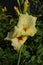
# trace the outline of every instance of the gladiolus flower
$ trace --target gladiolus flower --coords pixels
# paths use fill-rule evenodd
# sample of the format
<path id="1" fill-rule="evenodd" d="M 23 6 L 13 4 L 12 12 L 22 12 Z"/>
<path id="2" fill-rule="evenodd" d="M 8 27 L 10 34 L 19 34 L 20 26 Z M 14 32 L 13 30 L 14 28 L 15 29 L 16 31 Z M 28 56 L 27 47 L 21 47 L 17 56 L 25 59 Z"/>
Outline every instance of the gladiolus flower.
<path id="1" fill-rule="evenodd" d="M 11 39 L 12 43 L 12 47 L 13 46 L 15 50 L 19 51 L 21 47 L 25 42 L 27 39 L 27 37 L 19 37 Z"/>
<path id="2" fill-rule="evenodd" d="M 19 18 L 19 20 L 17 26 L 15 26 L 14 33 L 13 32 L 13 37 L 26 36 L 34 36 L 37 31 L 36 26 L 35 28 L 36 23 L 36 20 L 37 18 L 27 14 L 28 13 L 24 14 L 21 14 Z"/>
<path id="3" fill-rule="evenodd" d="M 7 40 L 5 39 L 10 40 L 11 40 L 12 44 L 12 45 L 16 51 L 19 51 L 21 47 L 25 42 L 27 39 L 28 38 L 24 36 L 23 38 L 23 36 L 19 37 L 17 37 L 13 38 L 9 37 L 9 33 L 8 36 L 4 39 Z"/>

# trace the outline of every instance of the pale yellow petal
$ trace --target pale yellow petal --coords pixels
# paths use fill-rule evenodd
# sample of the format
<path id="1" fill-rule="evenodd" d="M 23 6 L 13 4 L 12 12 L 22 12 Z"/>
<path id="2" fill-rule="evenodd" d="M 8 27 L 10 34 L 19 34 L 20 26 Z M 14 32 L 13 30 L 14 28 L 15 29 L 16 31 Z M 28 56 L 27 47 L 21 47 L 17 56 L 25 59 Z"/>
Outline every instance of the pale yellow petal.
<path id="1" fill-rule="evenodd" d="M 15 50 L 19 51 L 21 47 L 25 42 L 27 39 L 27 37 L 22 37 L 23 39 L 18 41 L 18 38 L 15 38 L 11 39 L 12 43 L 12 47 L 13 46 Z"/>
<path id="2" fill-rule="evenodd" d="M 29 29 L 28 27 L 26 31 L 22 29 L 21 34 L 21 36 L 34 36 L 36 34 L 37 30 L 35 27 L 30 27 Z M 19 34 L 18 37 L 20 36 Z"/>
<path id="3" fill-rule="evenodd" d="M 22 37 L 24 36 L 21 37 L 17 37 L 13 38 L 9 37 L 9 35 L 3 40 L 9 40 L 13 43 L 10 44 L 14 47 L 15 50 L 19 51 L 21 47 L 25 42 L 27 40 L 27 36 Z"/>
<path id="4" fill-rule="evenodd" d="M 19 18 L 19 20 L 17 25 L 18 27 L 22 27 L 29 26 L 27 24 L 29 20 L 28 18 L 28 14 L 27 13 L 25 14 L 21 14 Z"/>
<path id="5" fill-rule="evenodd" d="M 26 36 L 34 36 L 36 34 L 37 30 L 35 27 L 32 27 L 28 29 L 26 33 Z"/>
<path id="6" fill-rule="evenodd" d="M 17 25 L 14 30 L 13 37 L 19 37 L 19 36 L 33 36 L 36 33 L 36 27 L 35 26 L 36 25 L 36 20 L 38 19 L 36 17 L 33 17 L 34 16 L 28 15 L 27 13 L 26 14 L 21 14 L 21 16 L 19 17 L 19 20 Z M 25 28 L 27 29 L 27 31 L 22 30 Z M 31 33 L 33 33 L 31 34 Z M 33 34 L 33 35 L 32 35 Z"/>
<path id="7" fill-rule="evenodd" d="M 21 14 L 21 17 L 20 15 L 19 20 L 17 26 L 20 27 L 26 27 L 35 26 L 36 24 L 36 22 L 37 18 L 27 14 L 28 13 L 24 14 Z"/>

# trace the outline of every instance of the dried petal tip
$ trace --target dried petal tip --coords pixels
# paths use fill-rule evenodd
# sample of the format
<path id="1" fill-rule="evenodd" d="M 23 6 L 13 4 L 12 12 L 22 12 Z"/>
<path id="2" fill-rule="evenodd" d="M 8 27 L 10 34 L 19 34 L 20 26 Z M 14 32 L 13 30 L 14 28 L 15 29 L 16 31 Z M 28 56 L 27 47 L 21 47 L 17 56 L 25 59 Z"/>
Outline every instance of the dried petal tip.
<path id="1" fill-rule="evenodd" d="M 15 6 L 14 7 L 15 12 L 16 11 L 19 16 L 20 14 L 19 9 Z"/>

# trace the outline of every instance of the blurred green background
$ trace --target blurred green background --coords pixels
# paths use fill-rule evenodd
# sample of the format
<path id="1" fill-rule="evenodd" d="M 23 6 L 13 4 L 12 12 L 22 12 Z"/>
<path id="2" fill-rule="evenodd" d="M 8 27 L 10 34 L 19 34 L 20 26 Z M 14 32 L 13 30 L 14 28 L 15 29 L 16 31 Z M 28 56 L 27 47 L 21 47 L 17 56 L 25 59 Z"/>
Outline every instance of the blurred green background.
<path id="1" fill-rule="evenodd" d="M 29 37 L 25 43 L 25 44 L 22 49 L 21 54 L 21 56 L 19 51 L 19 53 L 15 51 L 11 44 L 11 41 L 9 40 L 4 40 L 4 39 L 7 35 L 7 33 L 13 30 L 14 25 L 16 25 L 18 20 L 16 13 L 13 9 L 14 5 L 18 6 L 17 1 L 15 0 L 0 0 L 0 65 L 18 65 L 18 60 L 19 62 L 20 61 L 19 65 L 43 65 L 43 0 L 29 0 L 30 5 L 30 9 L 29 10 L 31 15 L 36 16 L 37 16 L 37 20 L 36 24 L 37 30 L 38 30 L 36 35 L 33 37 Z M 7 13 L 6 11 L 4 12 L 3 13 L 1 9 L 5 6 L 7 7 Z M 6 15 L 10 15 L 13 17 L 8 16 L 7 18 Z M 10 24 L 9 20 L 10 22 L 12 19 L 12 23 Z M 19 56 L 20 56 L 20 60 L 19 61 Z M 16 23 L 13 22 L 15 21 Z M 14 19 L 15 17 L 15 20 Z"/>

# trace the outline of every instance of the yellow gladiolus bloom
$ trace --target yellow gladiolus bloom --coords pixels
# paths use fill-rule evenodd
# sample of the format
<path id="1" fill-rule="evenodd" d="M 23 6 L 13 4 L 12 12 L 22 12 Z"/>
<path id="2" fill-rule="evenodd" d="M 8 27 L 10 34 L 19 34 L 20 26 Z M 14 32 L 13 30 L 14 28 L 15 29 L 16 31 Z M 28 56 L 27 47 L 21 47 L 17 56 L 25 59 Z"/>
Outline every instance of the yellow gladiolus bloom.
<path id="1" fill-rule="evenodd" d="M 24 14 L 21 14 L 19 18 L 19 20 L 17 26 L 16 25 L 13 33 L 13 37 L 26 36 L 34 36 L 37 31 L 36 26 L 35 28 L 36 22 L 36 20 L 37 18 L 27 14 L 28 13 Z"/>
<path id="2" fill-rule="evenodd" d="M 19 37 L 11 38 L 9 37 L 9 33 L 8 36 L 4 39 L 7 40 L 5 39 L 10 40 L 11 40 L 12 44 L 12 45 L 16 51 L 19 51 L 21 47 L 25 42 L 27 39 L 28 38 L 24 36 L 23 38 L 23 36 Z"/>
<path id="3" fill-rule="evenodd" d="M 15 38 L 11 39 L 12 43 L 12 47 L 13 46 L 15 50 L 19 51 L 21 47 L 25 42 L 27 39 L 27 37 L 17 37 L 19 38 Z"/>

